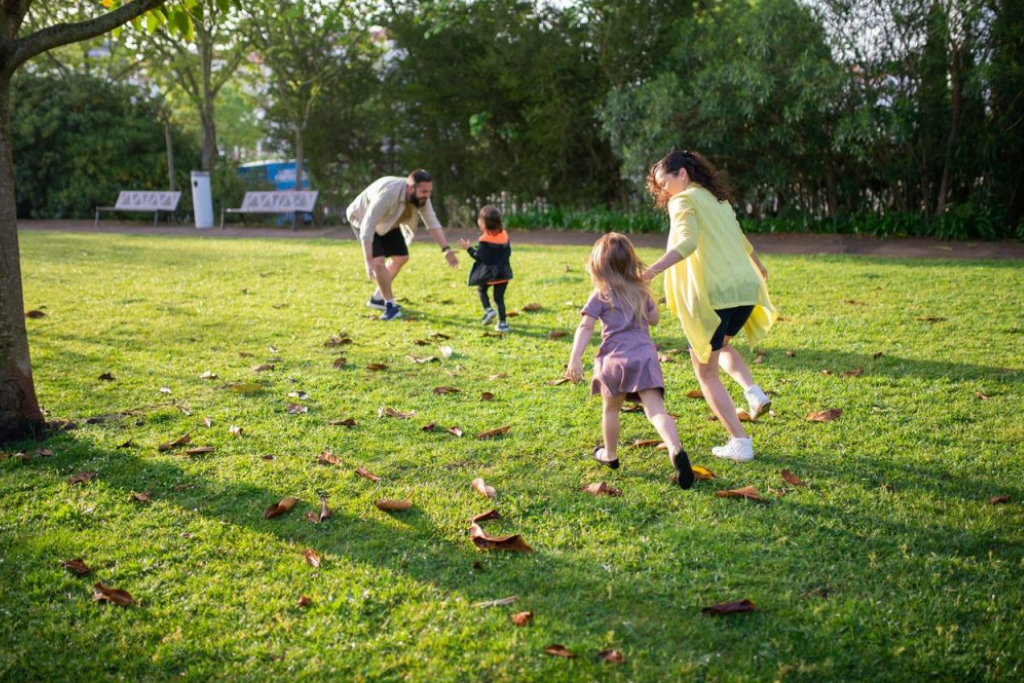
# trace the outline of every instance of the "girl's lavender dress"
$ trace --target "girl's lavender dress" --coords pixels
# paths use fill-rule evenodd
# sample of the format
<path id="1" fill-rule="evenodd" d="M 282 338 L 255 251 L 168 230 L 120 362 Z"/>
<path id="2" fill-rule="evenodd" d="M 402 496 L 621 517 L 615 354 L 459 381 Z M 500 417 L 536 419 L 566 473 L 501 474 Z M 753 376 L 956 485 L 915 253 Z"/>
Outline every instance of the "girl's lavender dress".
<path id="1" fill-rule="evenodd" d="M 598 293 L 593 292 L 581 312 L 600 320 L 602 325 L 601 344 L 594 362 L 594 370 L 590 393 L 610 397 L 626 394 L 629 401 L 640 401 L 638 391 L 649 389 L 659 389 L 664 394 L 664 381 L 656 349 L 650 337 L 646 317 L 638 326 L 632 314 L 627 318 L 613 293 L 610 302 L 603 301 Z M 654 311 L 654 302 L 648 301 L 648 314 Z"/>

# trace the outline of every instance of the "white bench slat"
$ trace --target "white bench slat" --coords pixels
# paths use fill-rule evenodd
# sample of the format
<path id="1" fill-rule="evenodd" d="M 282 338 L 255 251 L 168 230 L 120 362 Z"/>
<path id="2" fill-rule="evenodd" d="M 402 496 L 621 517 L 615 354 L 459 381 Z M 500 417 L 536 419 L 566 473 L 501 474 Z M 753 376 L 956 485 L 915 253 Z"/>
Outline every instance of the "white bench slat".
<path id="1" fill-rule="evenodd" d="M 285 191 L 249 191 L 245 193 L 241 208 L 227 208 L 222 210 L 221 221 L 221 226 L 223 230 L 225 214 L 272 213 L 293 213 L 292 225 L 295 230 L 295 213 L 313 213 L 315 203 L 318 197 L 319 191 L 303 191 L 287 190 Z"/>

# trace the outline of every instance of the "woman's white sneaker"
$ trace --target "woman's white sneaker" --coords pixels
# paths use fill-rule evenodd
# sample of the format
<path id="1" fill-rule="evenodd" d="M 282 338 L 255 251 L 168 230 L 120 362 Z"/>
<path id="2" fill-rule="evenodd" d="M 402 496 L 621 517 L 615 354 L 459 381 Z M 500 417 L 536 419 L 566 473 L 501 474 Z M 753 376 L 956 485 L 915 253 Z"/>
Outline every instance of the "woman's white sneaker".
<path id="1" fill-rule="evenodd" d="M 772 404 L 771 400 L 759 386 L 755 385 L 744 391 L 744 395 L 748 403 L 749 410 L 748 413 L 752 420 L 755 420 L 769 410 Z"/>
<path id="2" fill-rule="evenodd" d="M 748 462 L 754 459 L 752 444 L 752 440 L 749 438 L 731 438 L 724 446 L 712 447 L 712 454 L 718 458 L 729 459 L 738 462 Z"/>

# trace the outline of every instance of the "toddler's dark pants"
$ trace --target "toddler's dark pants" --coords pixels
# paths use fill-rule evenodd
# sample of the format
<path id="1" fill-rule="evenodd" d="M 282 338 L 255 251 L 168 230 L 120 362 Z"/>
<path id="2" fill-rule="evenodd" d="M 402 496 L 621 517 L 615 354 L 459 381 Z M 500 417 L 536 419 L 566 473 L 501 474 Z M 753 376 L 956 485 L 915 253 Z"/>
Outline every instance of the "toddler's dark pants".
<path id="1" fill-rule="evenodd" d="M 488 295 L 488 288 L 493 286 L 493 294 L 500 322 L 506 321 L 506 309 L 504 297 L 508 282 L 492 285 L 479 285 L 478 290 L 481 302 L 485 310 L 492 307 Z"/>

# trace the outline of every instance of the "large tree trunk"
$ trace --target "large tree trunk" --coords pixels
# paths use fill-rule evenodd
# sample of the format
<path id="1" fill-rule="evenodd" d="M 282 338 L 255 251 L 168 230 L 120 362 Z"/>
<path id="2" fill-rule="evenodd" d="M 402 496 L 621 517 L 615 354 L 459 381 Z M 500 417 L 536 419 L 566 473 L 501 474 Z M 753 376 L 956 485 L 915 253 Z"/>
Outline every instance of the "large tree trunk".
<path id="1" fill-rule="evenodd" d="M 169 191 L 176 191 L 175 164 L 172 133 L 170 122 L 165 120 L 164 124 L 165 142 L 167 158 L 168 176 L 169 179 L 168 186 Z"/>
<path id="2" fill-rule="evenodd" d="M 25 322 L 17 224 L 10 115 L 10 74 L 0 72 L 0 443 L 16 441 L 27 437 L 41 430 L 44 420 L 35 395 Z"/>
<path id="3" fill-rule="evenodd" d="M 202 133 L 202 170 L 213 174 L 218 155 L 216 136 L 216 126 L 214 112 L 214 102 L 216 95 L 212 82 L 213 66 L 213 41 L 208 39 L 200 42 L 201 76 L 201 98 L 200 113 Z M 196 31 L 201 31 L 201 27 L 197 24 Z"/>
<path id="4" fill-rule="evenodd" d="M 304 189 L 302 182 L 303 165 L 304 161 L 303 154 L 303 130 L 299 127 L 295 127 L 295 144 L 296 166 L 296 172 L 295 189 L 299 191 Z"/>

